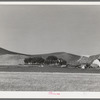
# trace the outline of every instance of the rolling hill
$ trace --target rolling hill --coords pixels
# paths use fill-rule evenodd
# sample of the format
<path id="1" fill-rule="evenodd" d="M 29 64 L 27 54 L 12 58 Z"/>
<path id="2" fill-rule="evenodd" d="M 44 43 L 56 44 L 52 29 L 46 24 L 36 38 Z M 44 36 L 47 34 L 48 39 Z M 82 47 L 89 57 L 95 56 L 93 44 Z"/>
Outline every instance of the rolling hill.
<path id="1" fill-rule="evenodd" d="M 23 55 L 29 56 L 31 55 L 19 53 L 11 51 L 5 49 L 0 47 L 0 55 L 10 54 L 14 54 Z"/>
<path id="2" fill-rule="evenodd" d="M 88 63 L 92 63 L 95 59 L 100 59 L 100 54 L 96 54 L 98 55 L 93 55 L 89 57 L 88 62 Z"/>
<path id="3" fill-rule="evenodd" d="M 100 54 L 96 54 L 98 55 L 92 55 L 88 57 L 82 56 L 84 57 L 81 57 L 78 61 L 81 63 L 86 63 L 91 64 L 94 60 L 99 59 L 100 59 Z"/>
<path id="4" fill-rule="evenodd" d="M 49 56 L 55 56 L 59 58 L 61 58 L 67 61 L 68 62 L 72 61 L 76 61 L 80 59 L 81 56 L 76 55 L 64 52 L 57 52 L 53 53 L 44 54 L 36 55 L 32 55 L 35 56 L 40 56 L 44 58 L 45 59 Z"/>
<path id="5" fill-rule="evenodd" d="M 72 62 L 76 62 L 82 57 L 77 55 L 76 55 L 64 52 L 58 52 L 45 54 L 31 55 L 19 53 L 11 51 L 1 48 L 0 49 L 0 65 L 13 65 L 24 64 L 24 60 L 26 57 L 30 57 L 39 56 L 43 57 L 44 59 L 48 57 L 49 56 L 58 56 L 56 57 L 61 58 L 67 61 L 68 63 Z"/>

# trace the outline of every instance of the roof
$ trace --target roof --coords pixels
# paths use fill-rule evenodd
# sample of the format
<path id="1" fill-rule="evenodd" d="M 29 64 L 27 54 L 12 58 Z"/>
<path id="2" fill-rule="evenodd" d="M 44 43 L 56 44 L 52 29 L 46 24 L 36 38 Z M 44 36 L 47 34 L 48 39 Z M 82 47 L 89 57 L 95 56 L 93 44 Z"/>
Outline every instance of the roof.
<path id="1" fill-rule="evenodd" d="M 92 67 L 98 67 L 98 65 L 96 64 L 91 64 Z"/>

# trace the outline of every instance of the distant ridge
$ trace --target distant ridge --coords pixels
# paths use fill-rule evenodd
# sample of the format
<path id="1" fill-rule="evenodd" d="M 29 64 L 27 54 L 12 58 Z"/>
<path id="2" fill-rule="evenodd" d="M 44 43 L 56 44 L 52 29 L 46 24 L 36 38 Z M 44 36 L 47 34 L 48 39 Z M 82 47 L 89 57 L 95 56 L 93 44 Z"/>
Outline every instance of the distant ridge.
<path id="1" fill-rule="evenodd" d="M 17 54 L 26 55 L 30 56 L 31 55 L 19 53 L 11 51 L 8 50 L 0 47 L 0 55 L 9 54 Z"/>
<path id="2" fill-rule="evenodd" d="M 51 53 L 38 55 L 33 55 L 36 56 L 42 56 L 43 58 L 47 58 L 49 56 L 58 56 L 56 57 L 61 58 L 65 60 L 69 63 L 71 61 L 75 61 L 79 60 L 81 56 L 76 55 L 64 52 L 54 52 L 56 53 Z"/>
<path id="3" fill-rule="evenodd" d="M 11 52 L 11 51 L 4 49 L 0 47 L 0 55 L 7 54 L 17 54 L 15 52 Z"/>
<path id="4" fill-rule="evenodd" d="M 81 56 L 69 53 L 63 52 L 58 52 L 50 53 L 42 54 L 38 54 L 32 55 L 26 54 L 15 52 L 8 50 L 5 49 L 0 47 L 0 65 L 13 65 L 24 64 L 24 59 L 28 57 L 33 57 L 40 56 L 44 58 L 45 59 L 49 56 L 58 56 L 56 57 L 61 58 L 67 61 L 67 63 L 71 64 L 84 63 L 91 63 L 96 59 L 100 59 L 100 54 L 88 56 L 83 55 L 85 56 Z"/>
<path id="5" fill-rule="evenodd" d="M 43 54 L 31 55 L 19 53 L 11 51 L 1 48 L 0 49 L 0 64 L 4 64 L 2 65 L 6 64 L 10 64 L 8 65 L 12 64 L 10 65 L 23 64 L 24 63 L 24 59 L 27 57 L 41 56 L 42 57 L 45 59 L 49 56 L 58 56 L 56 57 L 61 58 L 65 60 L 69 63 L 71 62 L 75 62 L 79 60 L 81 57 L 81 56 L 68 53 L 64 52 L 58 52 Z"/>

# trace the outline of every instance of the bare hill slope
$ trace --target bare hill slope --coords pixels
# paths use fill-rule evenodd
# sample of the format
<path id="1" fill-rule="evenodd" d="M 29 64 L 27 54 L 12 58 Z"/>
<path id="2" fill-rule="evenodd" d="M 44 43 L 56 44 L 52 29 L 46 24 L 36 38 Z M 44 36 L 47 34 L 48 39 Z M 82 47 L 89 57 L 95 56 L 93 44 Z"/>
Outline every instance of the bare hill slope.
<path id="1" fill-rule="evenodd" d="M 24 59 L 27 57 L 42 56 L 40 57 L 47 58 L 49 56 L 57 56 L 58 58 L 62 58 L 68 62 L 68 63 L 71 62 L 75 61 L 73 62 L 77 61 L 82 57 L 77 55 L 76 55 L 64 52 L 60 52 L 52 53 L 45 54 L 31 55 L 18 53 L 14 52 L 1 48 L 0 49 L 0 65 L 13 65 L 24 64 Z"/>
<path id="2" fill-rule="evenodd" d="M 59 58 L 61 58 L 67 61 L 68 63 L 72 61 L 76 61 L 80 59 L 81 56 L 76 55 L 64 52 L 57 52 L 55 53 L 43 54 L 37 56 L 42 56 L 43 58 L 47 58 L 49 56 L 55 56 Z"/>

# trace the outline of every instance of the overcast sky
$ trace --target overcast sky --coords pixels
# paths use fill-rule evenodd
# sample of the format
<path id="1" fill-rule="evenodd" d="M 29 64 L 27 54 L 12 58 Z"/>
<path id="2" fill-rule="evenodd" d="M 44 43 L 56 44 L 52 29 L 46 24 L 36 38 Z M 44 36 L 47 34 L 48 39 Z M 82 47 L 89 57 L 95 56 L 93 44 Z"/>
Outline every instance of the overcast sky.
<path id="1" fill-rule="evenodd" d="M 100 54 L 100 6 L 67 6 L 69 5 L 63 6 L 46 6 L 48 5 L 44 6 L 31 5 L 33 6 L 0 6 L 0 47 L 2 47 L 9 50 L 19 52 L 21 53 L 34 54 L 48 53 L 55 52 L 66 52 L 81 55 L 87 55 Z"/>

